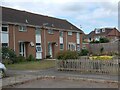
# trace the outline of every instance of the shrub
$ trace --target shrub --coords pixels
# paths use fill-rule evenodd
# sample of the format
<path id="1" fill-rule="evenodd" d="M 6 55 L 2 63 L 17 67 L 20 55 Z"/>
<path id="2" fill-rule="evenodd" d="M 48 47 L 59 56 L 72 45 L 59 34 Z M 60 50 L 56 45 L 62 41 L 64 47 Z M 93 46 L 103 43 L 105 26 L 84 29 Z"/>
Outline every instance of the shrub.
<path id="1" fill-rule="evenodd" d="M 99 42 L 100 40 L 100 43 L 108 43 L 110 41 L 106 38 L 100 38 Z"/>
<path id="2" fill-rule="evenodd" d="M 7 59 L 3 59 L 2 62 L 3 64 L 7 65 L 8 64 L 12 64 L 13 62 L 11 60 Z"/>
<path id="3" fill-rule="evenodd" d="M 114 58 L 111 56 L 93 56 L 88 58 L 92 59 L 90 60 L 112 60 Z"/>
<path id="4" fill-rule="evenodd" d="M 24 57 L 20 55 L 20 56 L 17 57 L 17 62 L 22 62 L 26 61 L 25 58 L 26 57 Z"/>
<path id="5" fill-rule="evenodd" d="M 89 51 L 86 49 L 82 49 L 80 53 L 79 52 L 79 56 L 84 56 L 88 55 Z"/>
<path id="6" fill-rule="evenodd" d="M 109 39 L 105 38 L 100 38 L 99 41 L 95 40 L 97 41 L 92 41 L 89 43 L 108 43 L 109 41 Z"/>
<path id="7" fill-rule="evenodd" d="M 16 57 L 17 57 L 14 51 L 11 49 L 4 47 L 2 49 L 2 59 L 5 60 L 9 60 L 13 63 L 16 63 L 17 62 Z"/>
<path id="8" fill-rule="evenodd" d="M 78 53 L 75 51 L 61 51 L 57 54 L 56 58 L 60 60 L 75 59 L 78 59 Z"/>
<path id="9" fill-rule="evenodd" d="M 32 54 L 28 56 L 30 57 L 27 58 L 27 61 L 34 61 L 35 59 Z"/>

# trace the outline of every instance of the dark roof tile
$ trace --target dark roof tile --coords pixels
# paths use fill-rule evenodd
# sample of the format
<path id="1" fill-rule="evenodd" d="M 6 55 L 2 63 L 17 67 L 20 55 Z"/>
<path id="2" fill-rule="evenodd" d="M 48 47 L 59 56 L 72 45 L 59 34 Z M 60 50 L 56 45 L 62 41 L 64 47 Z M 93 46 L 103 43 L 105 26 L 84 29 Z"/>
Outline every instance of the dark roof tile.
<path id="1" fill-rule="evenodd" d="M 84 32 L 78 28 L 66 20 L 56 18 L 42 15 L 36 14 L 30 12 L 17 10 L 9 8 L 3 7 L 2 8 L 2 21 L 16 23 L 20 23 L 24 24 L 28 22 L 28 24 L 32 25 L 36 25 L 41 26 L 45 23 L 47 23 L 48 28 L 49 27 L 53 27 L 63 29 L 71 30 L 80 31 L 82 33 Z"/>

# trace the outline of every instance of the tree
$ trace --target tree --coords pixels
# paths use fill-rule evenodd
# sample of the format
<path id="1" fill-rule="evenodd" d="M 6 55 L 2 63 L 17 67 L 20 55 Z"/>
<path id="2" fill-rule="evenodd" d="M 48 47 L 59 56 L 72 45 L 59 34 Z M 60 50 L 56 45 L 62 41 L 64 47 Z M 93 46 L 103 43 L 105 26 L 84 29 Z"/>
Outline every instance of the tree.
<path id="1" fill-rule="evenodd" d="M 100 38 L 99 42 L 100 40 L 100 43 L 108 43 L 110 41 L 106 38 Z"/>

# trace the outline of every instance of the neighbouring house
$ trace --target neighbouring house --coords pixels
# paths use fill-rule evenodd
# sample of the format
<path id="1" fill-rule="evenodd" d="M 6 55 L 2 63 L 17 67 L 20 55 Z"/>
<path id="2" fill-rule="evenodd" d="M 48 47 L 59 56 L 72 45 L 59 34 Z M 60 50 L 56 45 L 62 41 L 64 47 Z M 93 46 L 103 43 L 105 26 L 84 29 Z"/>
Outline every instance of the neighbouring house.
<path id="1" fill-rule="evenodd" d="M 119 30 L 118 30 L 115 28 L 96 28 L 95 30 L 90 32 L 89 34 L 85 36 L 84 41 L 89 42 L 94 41 L 92 40 L 97 41 L 99 41 L 100 38 L 106 38 L 110 40 L 112 43 L 112 41 L 116 41 L 119 40 L 120 36 L 120 34 Z"/>
<path id="2" fill-rule="evenodd" d="M 2 31 L 0 32 L 2 36 L 2 47 L 8 47 L 14 50 L 17 55 L 21 55 L 27 58 L 28 56 L 32 54 L 37 59 L 43 59 L 50 55 L 51 58 L 55 58 L 56 54 L 60 51 L 65 50 L 70 50 L 74 51 L 78 50 L 79 51 L 82 47 L 82 37 L 83 31 L 78 28 L 66 20 L 42 15 L 29 12 L 25 11 L 18 10 L 5 7 L 1 7 L 2 9 Z"/>

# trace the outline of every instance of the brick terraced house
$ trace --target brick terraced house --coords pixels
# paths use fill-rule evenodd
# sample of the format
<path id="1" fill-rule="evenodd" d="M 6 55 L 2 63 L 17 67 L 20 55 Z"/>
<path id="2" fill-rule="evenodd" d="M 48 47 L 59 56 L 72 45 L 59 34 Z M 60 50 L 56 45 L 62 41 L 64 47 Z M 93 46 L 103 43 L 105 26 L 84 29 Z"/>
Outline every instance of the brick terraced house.
<path id="1" fill-rule="evenodd" d="M 25 11 L 17 10 L 5 7 L 1 7 L 2 9 L 2 32 L 1 30 L 2 38 L 1 40 L 3 48 L 4 47 L 8 47 L 12 49 L 16 52 L 17 55 L 21 55 L 25 57 L 27 57 L 32 54 L 37 59 L 43 59 L 50 55 L 52 57 L 50 58 L 55 58 L 56 54 L 60 51 L 65 50 L 70 50 L 74 51 L 78 50 L 79 51 L 82 47 L 82 37 L 83 31 L 78 28 L 66 20 L 56 18 L 37 14 Z"/>
<path id="2" fill-rule="evenodd" d="M 118 29 L 114 28 L 96 28 L 95 30 L 90 32 L 89 34 L 85 36 L 84 41 L 89 42 L 94 41 L 92 40 L 97 41 L 95 40 L 99 41 L 99 39 L 104 37 L 110 40 L 111 42 L 119 40 L 120 36 L 120 31 Z"/>

